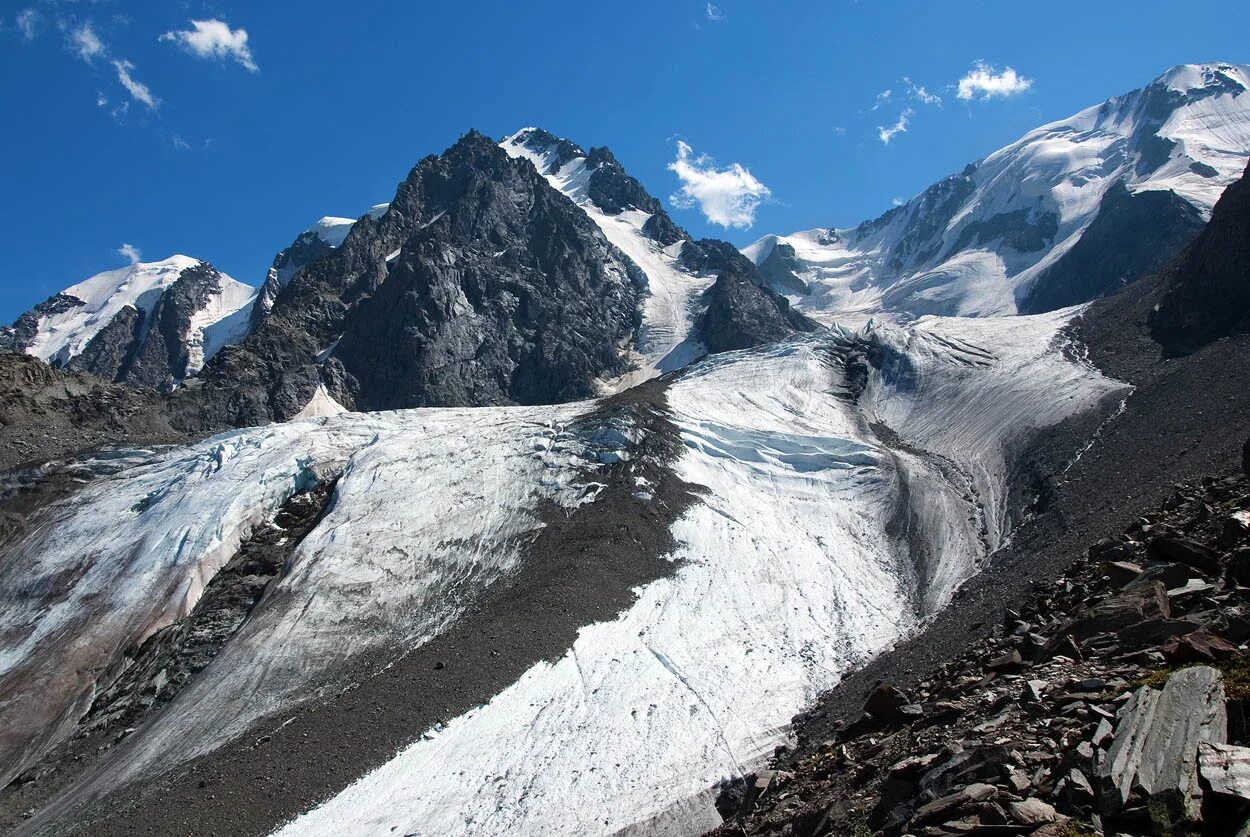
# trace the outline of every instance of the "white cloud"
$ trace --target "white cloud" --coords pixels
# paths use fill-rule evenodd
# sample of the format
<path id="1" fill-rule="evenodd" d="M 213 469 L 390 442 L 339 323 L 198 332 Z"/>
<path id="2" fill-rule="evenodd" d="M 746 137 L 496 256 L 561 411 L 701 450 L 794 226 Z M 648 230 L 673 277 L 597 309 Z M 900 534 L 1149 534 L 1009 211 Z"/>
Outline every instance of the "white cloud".
<path id="1" fill-rule="evenodd" d="M 248 32 L 241 28 L 232 30 L 225 21 L 213 20 L 190 20 L 193 29 L 167 32 L 160 36 L 159 40 L 173 42 L 189 53 L 199 58 L 232 59 L 251 72 L 259 72 L 248 44 Z"/>
<path id="2" fill-rule="evenodd" d="M 891 100 L 893 94 L 892 90 L 888 89 L 880 92 L 877 96 L 871 110 L 876 111 Z"/>
<path id="3" fill-rule="evenodd" d="M 996 97 L 1007 97 L 1019 94 L 1029 89 L 1032 85 L 1032 80 L 1020 76 L 1012 67 L 1007 67 L 1000 72 L 996 67 L 978 59 L 974 64 L 974 68 L 959 80 L 957 97 L 962 100 L 970 100 L 977 99 L 986 100 Z"/>
<path id="4" fill-rule="evenodd" d="M 39 13 L 33 7 L 28 7 L 17 14 L 15 18 L 15 24 L 21 33 L 24 40 L 29 41 L 35 37 L 40 19 Z"/>
<path id="5" fill-rule="evenodd" d="M 94 58 L 105 55 L 105 47 L 90 22 L 86 22 L 73 29 L 69 36 L 69 47 L 79 58 L 88 63 L 92 62 Z"/>
<path id="6" fill-rule="evenodd" d="M 142 254 L 141 250 L 133 245 L 128 243 L 123 243 L 117 251 L 119 255 L 128 260 L 131 265 L 141 262 Z"/>
<path id="7" fill-rule="evenodd" d="M 713 159 L 704 154 L 695 155 L 691 147 L 683 141 L 678 141 L 677 159 L 667 167 L 676 174 L 681 182 L 681 189 L 669 197 L 673 204 L 677 208 L 691 208 L 698 206 L 709 222 L 727 228 L 749 229 L 753 225 L 758 204 L 771 196 L 770 190 L 741 165 L 736 162 L 723 169 L 717 168 Z"/>
<path id="8" fill-rule="evenodd" d="M 118 80 L 134 100 L 141 102 L 150 109 L 155 110 L 159 103 L 146 85 L 133 78 L 131 71 L 135 69 L 135 65 L 130 61 L 124 59 L 112 61 L 117 72 Z"/>
<path id="9" fill-rule="evenodd" d="M 899 197 L 893 197 L 892 200 L 892 205 L 896 207 L 903 206 L 905 202 Z"/>
<path id="10" fill-rule="evenodd" d="M 96 103 L 98 107 L 103 107 L 107 106 L 108 102 L 107 98 L 102 91 L 97 91 Z"/>
<path id="11" fill-rule="evenodd" d="M 909 94 L 914 100 L 926 105 L 935 105 L 939 106 L 943 103 L 939 94 L 930 93 L 924 86 L 916 85 L 909 77 L 903 76 L 903 82 L 907 85 Z"/>
<path id="12" fill-rule="evenodd" d="M 907 131 L 909 122 L 914 113 L 913 109 L 907 108 L 902 112 L 894 125 L 889 127 L 882 126 L 878 126 L 878 137 L 883 144 L 888 145 L 895 136 L 899 134 Z"/>
<path id="13" fill-rule="evenodd" d="M 725 17 L 720 8 L 708 2 L 706 6 L 706 16 L 709 21 L 718 22 L 725 20 Z"/>
<path id="14" fill-rule="evenodd" d="M 181 136 L 177 134 L 174 134 L 171 140 L 174 147 L 180 150 L 187 150 L 191 149 L 191 145 Z"/>

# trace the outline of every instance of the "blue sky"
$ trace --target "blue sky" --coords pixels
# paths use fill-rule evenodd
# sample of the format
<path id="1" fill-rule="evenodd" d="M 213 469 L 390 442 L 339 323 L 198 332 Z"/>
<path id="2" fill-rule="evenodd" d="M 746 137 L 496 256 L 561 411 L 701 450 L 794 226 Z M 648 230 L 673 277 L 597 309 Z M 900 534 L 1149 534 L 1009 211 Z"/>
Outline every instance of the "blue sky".
<path id="1" fill-rule="evenodd" d="M 1163 2 L 851 2 L 847 0 L 591 3 L 555 2 L 247 3 L 6 0 L 0 6 L 0 101 L 8 127 L 0 133 L 0 225 L 8 239 L 0 252 L 0 322 L 95 272 L 127 263 L 119 248 L 128 243 L 150 261 L 178 252 L 209 260 L 241 281 L 259 282 L 274 253 L 322 214 L 354 216 L 385 200 L 417 159 L 445 148 L 471 126 L 498 138 L 524 125 L 539 125 L 587 146 L 607 144 L 647 189 L 664 200 L 688 187 L 673 216 L 691 232 L 746 244 L 763 233 L 857 224 L 1036 126 L 1146 83 L 1174 63 L 1249 60 L 1250 4 L 1225 4 L 1194 12 Z M 907 114 L 906 129 L 881 138 Z"/>

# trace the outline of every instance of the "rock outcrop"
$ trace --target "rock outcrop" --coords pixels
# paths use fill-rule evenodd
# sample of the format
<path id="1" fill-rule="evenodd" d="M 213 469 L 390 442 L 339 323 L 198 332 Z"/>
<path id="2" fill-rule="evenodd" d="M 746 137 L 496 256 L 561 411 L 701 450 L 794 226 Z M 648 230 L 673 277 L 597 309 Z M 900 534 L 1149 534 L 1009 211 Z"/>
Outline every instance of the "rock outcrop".
<path id="1" fill-rule="evenodd" d="M 1210 222 L 1195 241 L 1164 274 L 1155 307 L 1149 317 L 1151 333 L 1169 355 L 1186 354 L 1228 335 L 1250 331 L 1250 169 L 1249 165 L 1243 177 L 1227 189 L 1213 210 Z"/>
<path id="2" fill-rule="evenodd" d="M 820 326 L 790 307 L 788 300 L 757 282 L 756 278 L 731 266 L 723 271 L 705 295 L 707 307 L 698 324 L 699 334 L 710 352 L 717 352 L 749 348 L 782 340 L 798 332 L 813 332 Z"/>
<path id="3" fill-rule="evenodd" d="M 21 464 L 60 458 L 88 449 L 114 444 L 144 445 L 186 441 L 186 436 L 173 428 L 163 410 L 161 399 L 155 391 L 107 383 L 85 374 L 56 369 L 28 355 L 0 352 L 0 472 Z"/>

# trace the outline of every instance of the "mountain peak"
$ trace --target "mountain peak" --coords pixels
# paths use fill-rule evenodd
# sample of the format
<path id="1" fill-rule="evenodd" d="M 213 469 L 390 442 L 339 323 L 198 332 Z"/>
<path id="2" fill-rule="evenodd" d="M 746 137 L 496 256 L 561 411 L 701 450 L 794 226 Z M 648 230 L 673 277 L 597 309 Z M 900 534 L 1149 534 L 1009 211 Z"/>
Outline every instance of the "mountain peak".
<path id="1" fill-rule="evenodd" d="M 1226 62 L 1175 65 L 1155 80 L 1154 84 L 1162 85 L 1173 91 L 1184 93 L 1196 90 L 1213 89 L 1231 92 L 1235 95 L 1250 88 L 1250 65 L 1243 65 Z"/>

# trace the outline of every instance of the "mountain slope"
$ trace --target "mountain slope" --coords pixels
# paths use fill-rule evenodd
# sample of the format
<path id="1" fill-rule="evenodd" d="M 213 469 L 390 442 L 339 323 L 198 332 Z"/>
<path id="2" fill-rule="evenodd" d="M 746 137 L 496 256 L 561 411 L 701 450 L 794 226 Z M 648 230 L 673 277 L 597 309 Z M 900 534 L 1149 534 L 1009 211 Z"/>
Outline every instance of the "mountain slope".
<path id="1" fill-rule="evenodd" d="M 1187 353 L 1225 337 L 1250 331 L 1250 170 L 1250 165 L 1239 181 L 1228 188 L 1213 212 L 1211 222 L 1184 255 L 1166 271 L 1157 304 L 1148 318 L 1152 335 L 1170 355 Z"/>
<path id="2" fill-rule="evenodd" d="M 913 316 L 927 313 L 985 316 L 1043 311 L 1096 298 L 1163 265 L 1197 234 L 1223 189 L 1238 178 L 1250 153 L 1250 68 L 1226 63 L 1175 67 L 1145 87 L 1034 130 L 1016 142 L 928 188 L 906 204 L 851 230 L 817 229 L 786 236 L 767 236 L 744 250 L 774 286 L 810 315 L 827 320 L 850 314 L 890 312 Z"/>
<path id="3" fill-rule="evenodd" d="M 624 388 L 654 376 L 683 367 L 707 352 L 759 345 L 795 332 L 811 331 L 817 326 L 788 312 L 788 303 L 762 290 L 751 298 L 758 313 L 780 324 L 766 335 L 737 332 L 731 341 L 723 340 L 723 331 L 739 321 L 725 317 L 716 347 L 710 346 L 699 327 L 713 285 L 726 270 L 756 286 L 761 282 L 751 264 L 724 242 L 713 240 L 695 241 L 672 221 L 660 203 L 629 175 L 607 148 L 593 148 L 587 153 L 575 144 L 538 128 L 524 128 L 500 142 L 509 155 L 529 160 L 552 186 L 571 199 L 646 276 L 646 292 L 642 300 L 641 327 L 630 356 L 638 368 L 607 384 L 609 389 Z"/>
<path id="4" fill-rule="evenodd" d="M 166 388 L 197 372 L 219 349 L 244 338 L 256 289 L 232 279 L 206 263 L 182 255 L 158 262 L 140 263 L 116 270 L 105 271 L 66 289 L 23 315 L 11 327 L 0 329 L 0 348 L 28 353 L 57 366 L 87 372 L 110 381 Z"/>
<path id="5" fill-rule="evenodd" d="M 289 245 L 276 255 L 257 296 L 251 315 L 251 327 L 255 328 L 272 308 L 276 298 L 300 269 L 340 246 L 357 219 L 325 216 L 303 232 Z M 369 209 L 368 217 L 375 219 L 385 213 L 388 205 L 380 204 Z"/>

